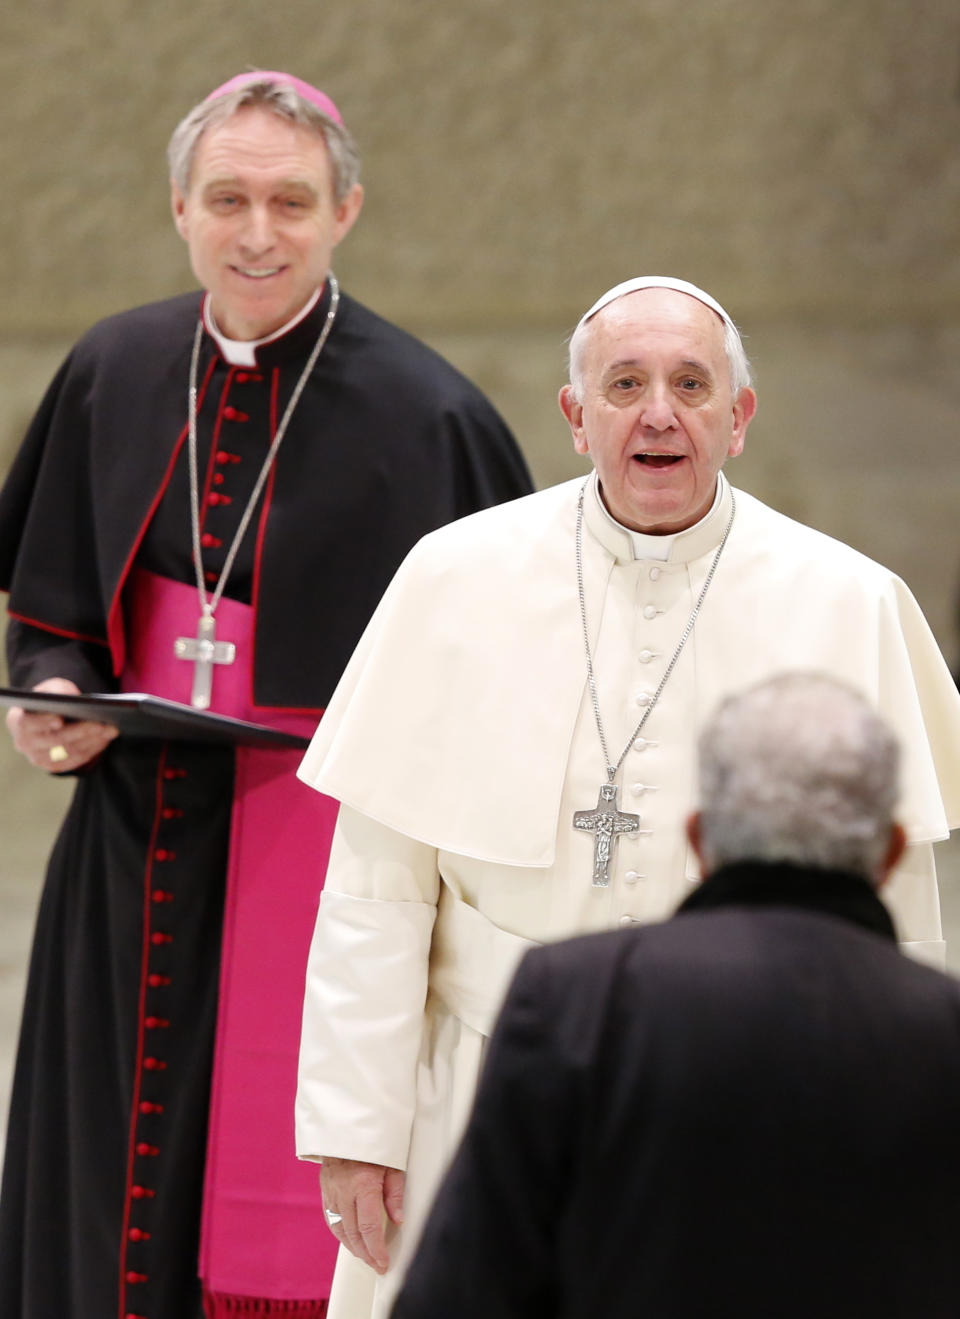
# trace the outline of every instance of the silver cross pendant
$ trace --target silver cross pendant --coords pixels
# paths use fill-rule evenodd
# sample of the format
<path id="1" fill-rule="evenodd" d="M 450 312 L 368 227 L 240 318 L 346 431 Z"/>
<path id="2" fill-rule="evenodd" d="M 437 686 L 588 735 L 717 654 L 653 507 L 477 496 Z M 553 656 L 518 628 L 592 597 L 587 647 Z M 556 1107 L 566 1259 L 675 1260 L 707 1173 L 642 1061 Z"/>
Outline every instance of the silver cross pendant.
<path id="1" fill-rule="evenodd" d="M 618 789 L 613 783 L 601 784 L 596 809 L 589 811 L 576 811 L 573 818 L 573 828 L 595 833 L 592 887 L 608 887 L 610 883 L 610 866 L 618 837 L 622 834 L 639 832 L 640 816 L 636 814 L 620 812 L 618 808 Z"/>
<path id="2" fill-rule="evenodd" d="M 198 709 L 208 709 L 211 702 L 214 664 L 233 664 L 236 654 L 236 646 L 230 642 L 216 641 L 216 625 L 213 615 L 202 615 L 198 622 L 196 638 L 182 637 L 176 639 L 174 649 L 176 658 L 195 662 L 191 700 L 191 705 Z"/>

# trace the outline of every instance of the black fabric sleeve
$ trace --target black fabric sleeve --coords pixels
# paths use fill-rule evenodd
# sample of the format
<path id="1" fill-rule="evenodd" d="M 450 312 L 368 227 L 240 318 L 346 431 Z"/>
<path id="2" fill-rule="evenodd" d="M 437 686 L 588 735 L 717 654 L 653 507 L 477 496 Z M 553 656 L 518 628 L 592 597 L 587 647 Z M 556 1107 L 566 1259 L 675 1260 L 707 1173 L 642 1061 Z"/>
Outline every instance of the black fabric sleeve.
<path id="1" fill-rule="evenodd" d="M 89 457 L 91 371 L 79 363 L 76 349 L 61 368 L 45 395 L 0 493 L 0 588 L 10 592 L 10 610 L 19 617 L 87 638 L 105 639 L 105 618 L 94 553 L 93 504 Z"/>
<path id="2" fill-rule="evenodd" d="M 446 422 L 451 439 L 451 449 L 457 456 L 458 468 L 455 474 L 456 517 L 460 517 L 533 492 L 533 483 L 525 461 L 513 436 L 496 411 L 483 400 L 477 400 L 473 407 L 448 414 Z"/>
<path id="3" fill-rule="evenodd" d="M 19 548 L 22 542 L 33 496 L 43 462 L 47 438 L 58 411 L 59 402 L 70 370 L 70 356 L 61 366 L 47 390 L 7 476 L 0 494 L 0 589 L 9 591 L 15 570 Z"/>
<path id="4" fill-rule="evenodd" d="M 61 636 L 11 618 L 8 623 L 6 635 L 6 652 L 11 685 L 23 688 L 32 688 L 42 681 L 54 677 L 69 679 L 83 692 L 108 692 L 116 690 L 116 680 L 112 677 L 109 653 L 106 647 Z"/>

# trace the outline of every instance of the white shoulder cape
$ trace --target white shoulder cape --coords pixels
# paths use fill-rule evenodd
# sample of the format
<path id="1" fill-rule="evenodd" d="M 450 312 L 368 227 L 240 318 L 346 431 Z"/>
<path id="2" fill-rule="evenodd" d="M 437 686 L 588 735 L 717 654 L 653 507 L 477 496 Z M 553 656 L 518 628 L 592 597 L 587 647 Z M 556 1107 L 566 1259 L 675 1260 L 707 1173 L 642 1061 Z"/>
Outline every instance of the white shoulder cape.
<path id="1" fill-rule="evenodd" d="M 579 479 L 468 517 L 427 536 L 410 552 L 365 631 L 298 772 L 302 780 L 394 830 L 447 851 L 507 865 L 547 866 L 553 863 L 561 794 L 574 727 L 585 686 L 585 666 L 573 551 Z M 913 842 L 943 838 L 960 820 L 960 697 L 926 622 L 908 588 L 889 571 L 841 543 L 785 517 L 738 491 L 735 524 L 696 626 L 698 718 L 702 723 L 722 696 L 780 670 L 804 668 L 829 672 L 859 687 L 889 718 L 905 745 L 904 792 L 900 815 Z M 614 559 L 608 551 L 584 537 L 587 602 L 600 602 Z"/>

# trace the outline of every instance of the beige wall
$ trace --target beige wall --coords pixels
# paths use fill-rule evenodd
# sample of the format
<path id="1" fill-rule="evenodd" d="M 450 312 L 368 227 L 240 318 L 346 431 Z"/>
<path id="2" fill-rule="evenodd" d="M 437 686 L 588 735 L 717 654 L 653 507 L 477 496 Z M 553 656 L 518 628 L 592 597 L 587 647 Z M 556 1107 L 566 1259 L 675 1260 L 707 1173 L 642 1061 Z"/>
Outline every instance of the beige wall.
<path id="1" fill-rule="evenodd" d="M 761 409 L 735 479 L 789 512 L 841 536 L 902 571 L 916 590 L 952 662 L 957 656 L 952 604 L 960 567 L 960 538 L 953 509 L 958 487 L 956 349 L 960 343 L 960 151 L 960 14 L 953 0 L 793 0 L 694 0 L 680 8 L 671 0 L 344 0 L 340 3 L 175 0 L 153 8 L 119 0 L 43 0 L 0 19 L 0 66 L 6 90 L 0 168 L 6 191 L 0 234 L 8 266 L 0 312 L 0 468 L 11 452 L 50 372 L 77 333 L 103 314 L 192 286 L 184 251 L 169 222 L 163 151 L 178 116 L 215 84 L 245 66 L 286 67 L 323 85 L 336 97 L 364 152 L 368 207 L 337 261 L 350 291 L 435 343 L 488 390 L 515 428 L 542 484 L 578 471 L 552 399 L 562 378 L 563 339 L 578 314 L 603 288 L 629 274 L 655 271 L 691 277 L 716 292 L 743 325 L 758 369 Z"/>
<path id="2" fill-rule="evenodd" d="M 960 189 L 958 66 L 960 13 L 952 0 L 715 0 L 430 0 L 283 0 L 174 0 L 152 7 L 129 0 L 39 0 L 28 6 L 7 6 L 0 43 L 7 126 L 0 147 L 7 201 L 0 227 L 8 268 L 0 325 L 6 332 L 73 330 L 115 307 L 176 291 L 186 282 L 182 258 L 168 232 L 162 155 L 168 132 L 183 111 L 217 82 L 248 65 L 289 67 L 332 91 L 365 151 L 369 210 L 340 265 L 354 290 L 400 320 L 468 329 L 566 325 L 601 288 L 636 268 L 680 271 L 713 289 L 743 316 L 802 313 L 849 319 L 956 316 L 960 280 L 956 226 Z"/>
<path id="3" fill-rule="evenodd" d="M 509 0 L 165 0 L 35 0 L 1 15 L 0 249 L 6 258 L 0 314 L 0 471 L 5 466 L 49 376 L 77 333 L 101 315 L 192 286 L 184 252 L 169 223 L 163 148 L 176 120 L 214 85 L 247 66 L 287 68 L 325 87 L 338 101 L 366 157 L 367 209 L 336 263 L 349 291 L 433 342 L 488 391 L 516 429 L 542 485 L 580 471 L 553 400 L 562 377 L 563 340 L 579 313 L 608 285 L 636 273 L 675 273 L 706 285 L 742 323 L 759 376 L 760 412 L 732 477 L 785 511 L 839 536 L 899 570 L 913 586 L 952 662 L 958 658 L 953 609 L 960 569 L 957 437 L 960 432 L 960 150 L 960 13 L 954 0 Z M 26 773 L 0 741 L 0 903 L 7 933 L 0 968 L 0 1106 L 17 1010 L 22 959 L 41 860 L 69 788 Z M 946 902 L 960 928 L 960 866 Z"/>

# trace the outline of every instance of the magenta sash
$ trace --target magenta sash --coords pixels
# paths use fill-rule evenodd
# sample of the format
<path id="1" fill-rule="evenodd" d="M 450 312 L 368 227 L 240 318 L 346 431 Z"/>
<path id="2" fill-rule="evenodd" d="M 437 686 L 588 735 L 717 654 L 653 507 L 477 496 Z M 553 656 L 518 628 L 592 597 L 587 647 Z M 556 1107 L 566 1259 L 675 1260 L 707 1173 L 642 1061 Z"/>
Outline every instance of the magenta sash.
<path id="1" fill-rule="evenodd" d="M 294 1152 L 294 1103 L 305 970 L 338 804 L 306 787 L 294 776 L 303 752 L 238 747 L 228 870 L 200 1258 L 209 1315 L 243 1313 L 241 1297 L 275 1301 L 255 1313 L 321 1314 L 308 1305 L 328 1298 L 337 1246 L 324 1224 L 316 1166 L 298 1161 Z M 198 612 L 196 589 L 138 570 L 127 592 L 129 654 L 121 685 L 125 691 L 143 691 L 189 704 L 194 664 L 174 658 L 174 638 L 195 635 Z M 217 639 L 236 643 L 236 663 L 214 668 L 212 711 L 308 736 L 315 730 L 317 715 L 256 708 L 252 698 L 253 608 L 223 598 L 217 609 Z"/>

